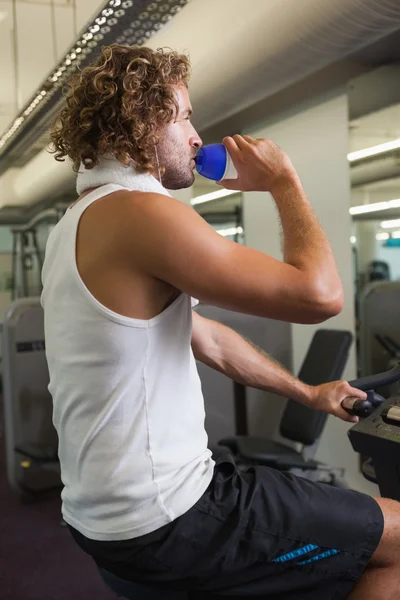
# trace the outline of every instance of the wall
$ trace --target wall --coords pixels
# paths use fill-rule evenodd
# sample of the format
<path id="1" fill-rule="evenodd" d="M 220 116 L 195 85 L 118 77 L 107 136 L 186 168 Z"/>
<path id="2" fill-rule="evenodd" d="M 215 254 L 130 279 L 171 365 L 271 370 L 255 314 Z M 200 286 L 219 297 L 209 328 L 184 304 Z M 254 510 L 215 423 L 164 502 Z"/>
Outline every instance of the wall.
<path id="1" fill-rule="evenodd" d="M 298 372 L 314 331 L 320 327 L 351 330 L 354 334 L 354 314 L 353 281 L 351 246 L 349 239 L 351 234 L 351 221 L 349 213 L 350 199 L 350 184 L 348 163 L 346 157 L 348 150 L 348 112 L 346 89 L 340 89 L 333 95 L 320 98 L 299 107 L 290 113 L 281 114 L 279 119 L 261 124 L 257 131 L 245 131 L 252 136 L 270 138 L 288 153 L 302 180 L 303 184 L 317 215 L 331 242 L 345 291 L 345 307 L 341 314 L 321 325 L 312 326 L 292 325 L 294 373 Z M 266 193 L 244 193 L 244 225 L 247 244 L 277 258 L 282 258 L 277 211 L 271 196 Z M 375 491 L 375 487 L 368 484 L 358 472 L 357 457 L 352 450 L 346 434 L 349 425 L 336 418 L 329 417 L 317 454 L 317 458 L 332 465 L 347 467 L 347 479 L 354 488 Z M 343 378 L 353 378 L 356 372 L 355 351 L 353 346 Z"/>
<path id="2" fill-rule="evenodd" d="M 172 197 L 186 204 L 190 205 L 190 202 L 193 196 L 193 185 L 192 187 L 179 190 L 174 190 L 170 191 Z"/>
<path id="3" fill-rule="evenodd" d="M 378 259 L 379 245 L 381 243 L 376 240 L 376 235 L 378 231 L 378 222 L 366 220 L 357 222 L 355 228 L 355 236 L 356 240 L 355 244 L 358 254 L 358 267 L 359 273 L 367 273 L 370 261 Z"/>

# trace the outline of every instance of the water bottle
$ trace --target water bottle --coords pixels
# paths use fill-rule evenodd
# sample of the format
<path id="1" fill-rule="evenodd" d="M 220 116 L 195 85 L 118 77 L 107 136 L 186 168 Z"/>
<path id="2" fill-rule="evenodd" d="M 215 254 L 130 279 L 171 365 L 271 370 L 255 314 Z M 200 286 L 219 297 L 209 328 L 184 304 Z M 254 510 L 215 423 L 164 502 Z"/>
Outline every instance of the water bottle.
<path id="1" fill-rule="evenodd" d="M 237 179 L 237 172 L 232 160 L 224 144 L 211 144 L 200 148 L 195 159 L 197 172 L 204 177 L 216 181 L 220 181 L 224 179 Z"/>

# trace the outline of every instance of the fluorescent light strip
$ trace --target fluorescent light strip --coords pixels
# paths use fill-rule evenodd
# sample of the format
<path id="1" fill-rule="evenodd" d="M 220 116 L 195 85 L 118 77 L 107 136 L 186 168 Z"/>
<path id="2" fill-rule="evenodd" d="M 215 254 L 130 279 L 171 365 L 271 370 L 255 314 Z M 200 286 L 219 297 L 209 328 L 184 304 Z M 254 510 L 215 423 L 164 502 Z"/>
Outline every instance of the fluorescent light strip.
<path id="1" fill-rule="evenodd" d="M 386 210 L 394 208 L 400 208 L 400 199 L 395 199 L 393 200 L 363 205 L 351 207 L 349 210 L 350 214 L 353 215 L 364 214 L 372 212 L 377 212 L 382 210 Z"/>
<path id="2" fill-rule="evenodd" d="M 400 138 L 389 142 L 384 143 L 374 146 L 370 147 L 357 151 L 352 152 L 347 155 L 348 160 L 351 162 L 365 158 L 373 156 L 386 152 L 400 148 Z"/>
<path id="3" fill-rule="evenodd" d="M 385 232 L 381 232 L 377 234 L 376 235 L 376 240 L 379 241 L 384 241 L 388 239 L 389 239 L 390 236 L 389 233 Z"/>
<path id="4" fill-rule="evenodd" d="M 239 226 L 239 227 L 228 228 L 219 230 L 217 230 L 217 233 L 225 237 L 243 233 L 243 228 Z"/>
<path id="5" fill-rule="evenodd" d="M 225 197 L 236 194 L 241 193 L 240 191 L 234 190 L 229 190 L 224 189 L 202 195 L 195 197 L 190 201 L 193 206 L 199 204 L 207 202 Z"/>
<path id="6" fill-rule="evenodd" d="M 389 220 L 381 222 L 380 226 L 385 229 L 395 227 L 399 227 L 400 225 L 400 219 L 395 219 L 393 220 Z"/>
<path id="7" fill-rule="evenodd" d="M 369 213 L 396 208 L 400 208 L 400 199 L 395 199 L 393 200 L 369 204 L 351 207 L 348 212 L 352 215 L 356 215 Z M 191 201 L 192 206 L 239 193 L 241 191 L 232 190 L 222 190 L 195 197 Z"/>

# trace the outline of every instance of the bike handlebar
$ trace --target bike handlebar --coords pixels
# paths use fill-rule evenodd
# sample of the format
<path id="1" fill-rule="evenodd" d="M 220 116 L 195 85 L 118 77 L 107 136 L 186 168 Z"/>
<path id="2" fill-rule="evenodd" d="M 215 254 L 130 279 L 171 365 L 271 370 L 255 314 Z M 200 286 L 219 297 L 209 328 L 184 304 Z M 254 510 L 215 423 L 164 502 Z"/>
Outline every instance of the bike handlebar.
<path id="1" fill-rule="evenodd" d="M 400 363 L 388 371 L 374 375 L 368 376 L 351 381 L 348 383 L 353 387 L 367 392 L 367 400 L 349 398 L 345 398 L 342 402 L 342 406 L 349 414 L 361 417 L 363 418 L 369 416 L 375 407 L 379 405 L 384 399 L 384 398 L 375 393 L 374 389 L 395 383 L 400 380 Z"/>
<path id="2" fill-rule="evenodd" d="M 400 363 L 388 371 L 387 371 L 374 375 L 372 375 L 357 379 L 349 382 L 350 385 L 355 388 L 366 391 L 371 390 L 388 385 L 400 380 Z"/>

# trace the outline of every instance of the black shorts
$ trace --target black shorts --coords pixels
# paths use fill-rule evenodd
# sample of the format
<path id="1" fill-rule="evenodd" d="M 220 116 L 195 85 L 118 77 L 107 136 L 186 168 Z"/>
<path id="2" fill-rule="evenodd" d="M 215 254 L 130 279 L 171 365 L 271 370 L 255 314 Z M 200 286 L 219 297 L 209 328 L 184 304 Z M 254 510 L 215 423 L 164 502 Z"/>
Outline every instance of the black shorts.
<path id="1" fill-rule="evenodd" d="M 111 542 L 89 540 L 71 528 L 71 532 L 80 547 L 91 555 L 97 564 L 125 579 L 170 590 L 191 589 L 226 596 L 261 596 L 268 599 L 291 600 L 340 600 L 346 598 L 360 577 L 379 542 L 383 531 L 383 517 L 380 507 L 373 498 L 357 492 L 335 488 L 327 484 L 319 484 L 263 466 L 254 465 L 238 466 L 230 453 L 223 453 L 216 460 L 214 476 L 206 492 L 190 510 L 176 520 L 149 534 L 131 540 Z"/>

